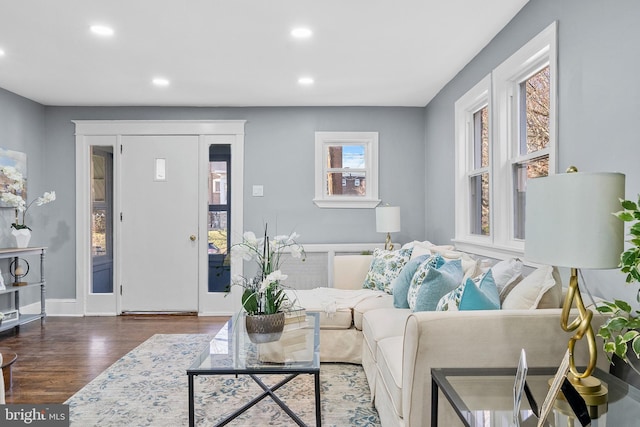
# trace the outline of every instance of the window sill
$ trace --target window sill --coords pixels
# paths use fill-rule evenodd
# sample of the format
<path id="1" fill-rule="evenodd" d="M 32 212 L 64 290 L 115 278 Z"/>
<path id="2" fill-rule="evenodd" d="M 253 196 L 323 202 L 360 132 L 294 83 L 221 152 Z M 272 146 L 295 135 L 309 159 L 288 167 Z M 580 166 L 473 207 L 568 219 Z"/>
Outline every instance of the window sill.
<path id="1" fill-rule="evenodd" d="M 320 208 L 358 208 L 369 209 L 374 208 L 380 204 L 381 200 L 377 199 L 368 199 L 364 200 L 356 199 L 343 199 L 337 200 L 317 199 L 313 199 L 313 202 Z"/>
<path id="2" fill-rule="evenodd" d="M 501 260 L 512 258 L 518 258 L 522 259 L 524 255 L 524 249 L 520 248 L 485 244 L 458 239 L 453 239 L 452 241 L 455 245 L 456 249 L 460 251 Z"/>

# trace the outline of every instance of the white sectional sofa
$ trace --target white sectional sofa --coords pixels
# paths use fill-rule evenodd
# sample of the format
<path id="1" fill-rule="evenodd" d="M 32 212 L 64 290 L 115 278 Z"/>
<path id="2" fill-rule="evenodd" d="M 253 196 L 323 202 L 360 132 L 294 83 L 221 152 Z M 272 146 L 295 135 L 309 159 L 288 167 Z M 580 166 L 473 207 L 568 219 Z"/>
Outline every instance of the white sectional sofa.
<path id="1" fill-rule="evenodd" d="M 412 312 L 409 308 L 394 308 L 393 296 L 381 291 L 360 289 L 372 260 L 370 255 L 350 255 L 334 257 L 334 287 L 295 292 L 295 296 L 307 310 L 321 312 L 321 361 L 326 362 L 345 362 L 362 364 L 372 392 L 372 399 L 384 426 L 429 426 L 431 410 L 431 369 L 438 367 L 517 367 L 521 348 L 526 350 L 529 367 L 557 367 L 566 351 L 569 335 L 560 328 L 560 305 L 561 295 L 556 298 L 556 308 L 521 310 L 439 311 Z M 439 398 L 439 426 L 461 425 L 445 398 Z M 586 348 L 576 356 L 577 364 L 586 363 Z M 606 370 L 608 362 L 605 356 L 599 355 L 598 366 Z M 592 322 L 596 329 L 602 321 L 597 315 Z"/>

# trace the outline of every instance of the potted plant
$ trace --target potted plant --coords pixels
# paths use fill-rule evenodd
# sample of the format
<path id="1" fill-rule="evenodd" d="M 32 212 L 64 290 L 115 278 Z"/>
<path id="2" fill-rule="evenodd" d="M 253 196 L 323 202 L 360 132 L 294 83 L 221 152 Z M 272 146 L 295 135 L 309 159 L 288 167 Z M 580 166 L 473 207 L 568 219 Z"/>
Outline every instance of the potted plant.
<path id="1" fill-rule="evenodd" d="M 304 259 L 304 248 L 295 241 L 299 236 L 295 233 L 269 238 L 267 231 L 267 225 L 265 225 L 264 238 L 258 239 L 253 232 L 244 232 L 243 241 L 231 247 L 231 256 L 256 263 L 258 268 L 256 276 L 252 278 L 247 278 L 243 276 L 235 276 L 232 280 L 232 284 L 243 287 L 241 299 L 242 306 L 246 314 L 245 319 L 247 332 L 251 340 L 256 343 L 275 341 L 279 339 L 283 331 L 285 319 L 285 312 L 289 305 L 286 293 L 282 283 L 288 277 L 279 270 L 285 250 L 291 253 L 292 258 Z"/>
<path id="2" fill-rule="evenodd" d="M 604 301 L 596 310 L 611 316 L 599 330 L 598 335 L 604 339 L 604 350 L 610 357 L 615 368 L 617 359 L 623 361 L 639 376 L 636 381 L 640 381 L 640 373 L 637 365 L 640 360 L 640 311 L 634 309 L 629 302 L 621 300 Z M 640 195 L 638 201 L 621 200 L 622 210 L 613 214 L 622 221 L 630 223 L 628 242 L 632 245 L 620 255 L 620 271 L 626 274 L 626 283 L 640 282 Z M 640 304 L 640 288 L 636 293 L 636 302 Z"/>
<path id="3" fill-rule="evenodd" d="M 25 181 L 23 175 L 15 167 L 9 166 L 0 167 L 0 172 L 6 176 L 10 181 L 6 188 L 7 191 L 3 191 L 0 195 L 0 200 L 8 206 L 15 208 L 15 222 L 11 223 L 12 233 L 16 240 L 16 246 L 19 248 L 27 247 L 31 236 L 31 228 L 26 225 L 26 214 L 28 210 L 34 203 L 38 206 L 46 204 L 55 200 L 56 196 L 55 191 L 45 192 L 42 196 L 35 199 L 27 204 L 24 198 L 25 191 L 24 187 Z"/>

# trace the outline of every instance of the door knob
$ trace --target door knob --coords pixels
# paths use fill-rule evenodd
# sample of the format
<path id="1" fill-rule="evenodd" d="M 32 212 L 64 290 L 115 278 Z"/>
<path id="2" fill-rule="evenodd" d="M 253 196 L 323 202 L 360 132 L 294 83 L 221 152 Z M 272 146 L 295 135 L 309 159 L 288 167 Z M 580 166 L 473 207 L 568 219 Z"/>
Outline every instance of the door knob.
<path id="1" fill-rule="evenodd" d="M 192 235 L 194 234 L 190 235 L 190 237 L 189 237 L 191 241 L 195 241 L 196 239 L 196 235 Z"/>

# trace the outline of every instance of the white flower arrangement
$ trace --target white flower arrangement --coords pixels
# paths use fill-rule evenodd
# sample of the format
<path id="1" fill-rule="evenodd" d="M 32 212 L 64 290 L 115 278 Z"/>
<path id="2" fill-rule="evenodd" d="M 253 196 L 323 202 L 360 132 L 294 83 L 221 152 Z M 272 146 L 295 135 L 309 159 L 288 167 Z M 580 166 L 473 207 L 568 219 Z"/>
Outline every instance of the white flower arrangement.
<path id="1" fill-rule="evenodd" d="M 0 172 L 10 179 L 11 183 L 7 187 L 7 191 L 0 193 L 0 200 L 9 206 L 15 208 L 16 220 L 10 226 L 16 230 L 25 229 L 32 230 L 25 222 L 26 212 L 35 203 L 38 207 L 56 200 L 56 196 L 55 191 L 45 192 L 42 196 L 35 199 L 27 204 L 25 200 L 21 195 L 24 191 L 24 179 L 22 174 L 15 167 L 9 166 L 0 167 Z M 20 212 L 22 221 L 20 221 Z"/>
<path id="2" fill-rule="evenodd" d="M 234 276 L 232 284 L 244 287 L 242 298 L 242 306 L 248 314 L 273 314 L 281 311 L 287 298 L 281 283 L 289 277 L 280 270 L 283 252 L 288 251 L 293 258 L 304 260 L 305 255 L 304 248 L 296 241 L 300 236 L 295 232 L 290 235 L 279 235 L 269 239 L 267 232 L 267 226 L 265 226 L 264 238 L 258 239 L 253 232 L 244 232 L 243 241 L 231 247 L 231 257 L 248 261 L 255 261 L 258 267 L 258 275 L 252 279 L 248 279 L 242 276 Z"/>

